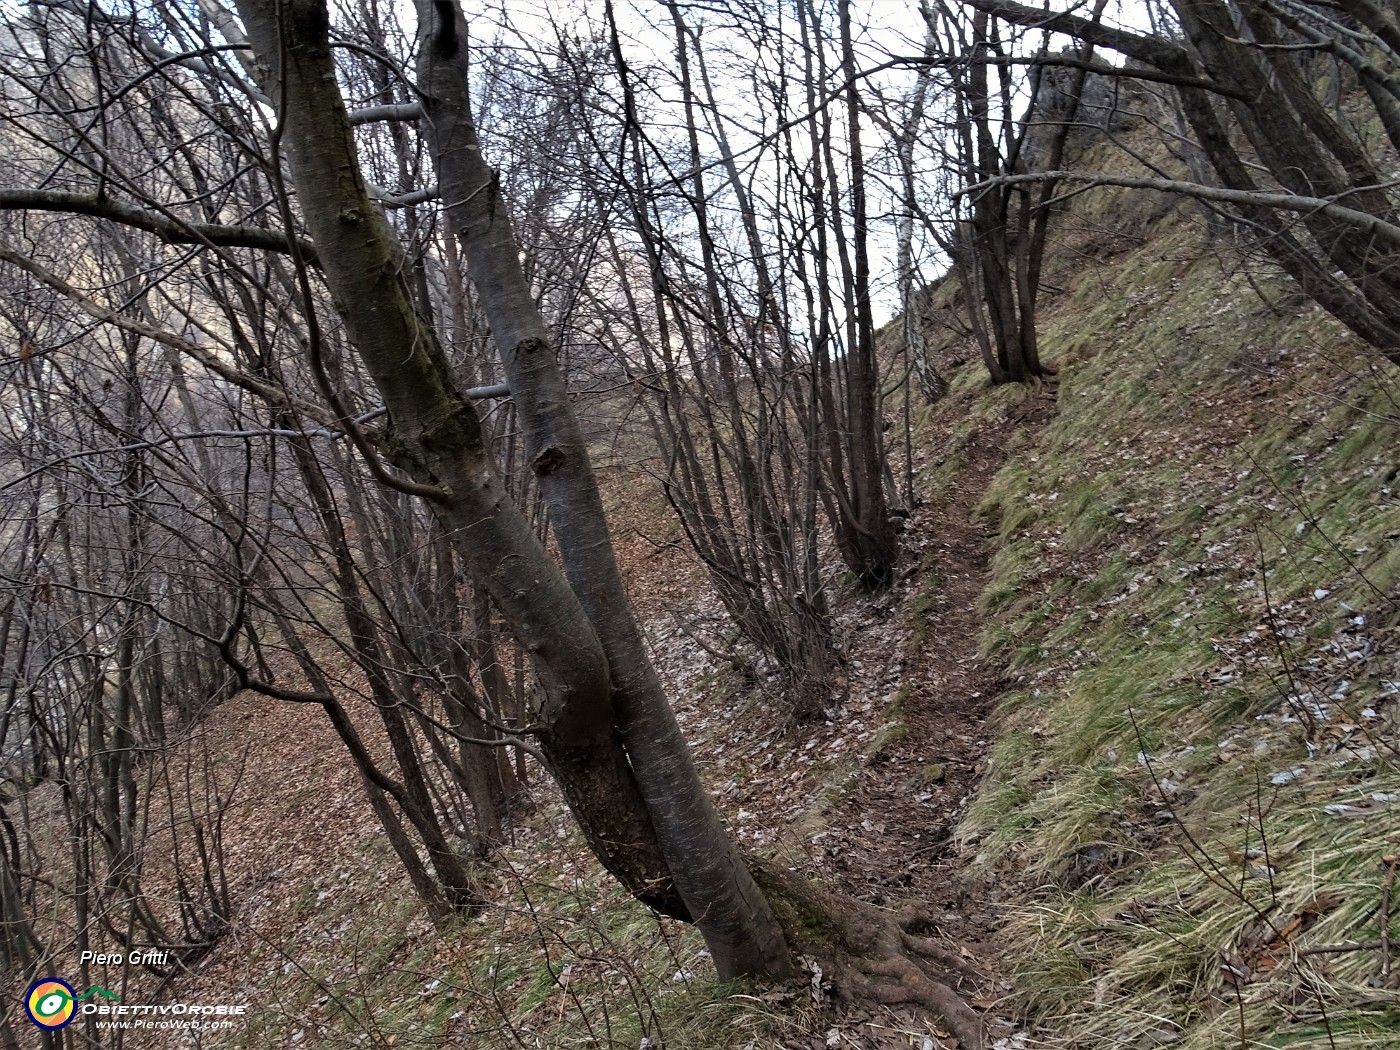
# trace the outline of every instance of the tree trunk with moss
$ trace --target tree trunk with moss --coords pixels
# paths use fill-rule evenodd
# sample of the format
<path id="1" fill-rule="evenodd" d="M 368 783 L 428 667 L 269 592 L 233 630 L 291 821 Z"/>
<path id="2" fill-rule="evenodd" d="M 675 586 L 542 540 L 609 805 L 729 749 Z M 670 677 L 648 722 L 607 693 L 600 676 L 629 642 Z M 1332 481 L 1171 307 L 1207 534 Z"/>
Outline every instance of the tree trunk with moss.
<path id="1" fill-rule="evenodd" d="M 419 89 L 424 99 L 425 129 L 450 224 L 491 329 L 521 422 L 527 458 L 547 506 L 566 574 L 602 646 L 611 675 L 618 726 L 669 871 L 690 915 L 701 929 L 721 975 L 786 973 L 791 966 L 784 937 L 731 841 L 699 779 L 632 612 L 616 562 L 602 502 L 583 436 L 544 324 L 520 262 L 520 250 L 497 176 L 482 156 L 469 106 L 464 16 L 454 2 L 419 0 Z"/>
<path id="2" fill-rule="evenodd" d="M 594 852 L 636 897 L 663 912 L 698 922 L 723 977 L 785 974 L 792 968 L 783 934 L 727 837 L 698 777 L 633 620 L 615 563 L 595 479 L 557 364 L 529 292 L 496 177 L 481 157 L 466 102 L 464 23 L 451 3 L 423 5 L 422 84 L 430 136 L 449 213 L 502 356 L 526 436 L 531 465 L 546 497 L 569 579 L 560 574 L 505 491 L 489 457 L 476 412 L 463 394 L 433 330 L 415 312 L 404 278 L 402 251 L 364 183 L 328 43 L 329 16 L 321 0 L 243 0 L 238 7 L 255 52 L 258 78 L 269 97 L 278 100 L 281 135 L 300 205 L 337 311 L 388 409 L 395 463 L 430 502 L 459 551 L 530 654 L 542 694 L 533 715 L 542 750 Z"/>
<path id="3" fill-rule="evenodd" d="M 530 655 L 541 693 L 533 716 L 541 745 L 587 838 L 600 859 L 638 898 L 670 915 L 687 915 L 670 877 L 616 726 L 608 661 L 582 607 L 507 494 L 491 460 L 474 407 L 463 395 L 433 329 L 416 314 L 406 282 L 401 248 L 365 185 L 332 62 L 326 9 L 320 0 L 244 0 L 238 7 L 255 53 L 255 73 L 267 94 L 278 102 L 281 137 L 304 220 L 315 242 L 322 275 L 350 338 L 386 405 L 395 461 L 427 498 L 467 565 L 513 626 L 520 644 Z M 314 328 L 309 353 L 319 353 Z"/>

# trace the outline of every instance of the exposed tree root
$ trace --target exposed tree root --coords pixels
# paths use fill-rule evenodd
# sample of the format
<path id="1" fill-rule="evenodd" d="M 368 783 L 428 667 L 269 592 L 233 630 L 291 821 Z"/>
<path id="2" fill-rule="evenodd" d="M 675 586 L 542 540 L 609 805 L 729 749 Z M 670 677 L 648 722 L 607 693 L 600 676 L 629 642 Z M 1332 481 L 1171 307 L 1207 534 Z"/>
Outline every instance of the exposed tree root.
<path id="1" fill-rule="evenodd" d="M 849 999 L 921 1008 L 938 1017 L 959 1042 L 960 1050 L 985 1050 L 986 1036 L 981 1018 L 956 989 L 959 982 L 977 980 L 981 976 L 955 951 L 926 934 L 933 927 L 927 916 L 915 909 L 893 912 L 833 893 L 761 858 L 747 858 L 784 927 L 794 951 L 821 960 L 831 978 L 835 994 Z"/>

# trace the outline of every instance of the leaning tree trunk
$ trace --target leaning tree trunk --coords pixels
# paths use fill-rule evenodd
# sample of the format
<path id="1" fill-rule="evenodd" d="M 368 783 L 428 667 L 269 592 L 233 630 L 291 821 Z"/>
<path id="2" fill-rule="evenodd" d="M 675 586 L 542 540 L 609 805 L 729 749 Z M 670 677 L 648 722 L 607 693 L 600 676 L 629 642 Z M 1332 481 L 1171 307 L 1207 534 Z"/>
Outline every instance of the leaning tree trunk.
<path id="1" fill-rule="evenodd" d="M 671 880 L 615 723 L 608 663 L 583 609 L 504 489 L 492 463 L 475 410 L 464 397 L 433 329 L 417 316 L 405 282 L 402 251 L 378 207 L 371 200 L 359 166 L 346 109 L 338 89 L 328 37 L 328 14 L 321 0 L 242 0 L 238 6 L 255 53 L 254 72 L 269 97 L 279 100 L 280 146 L 285 149 L 306 225 L 315 242 L 322 274 L 351 340 L 384 401 L 390 420 L 388 445 L 416 493 L 427 498 L 467 564 L 511 624 L 533 664 L 541 695 L 534 713 L 540 743 L 587 838 L 604 865 L 640 899 L 670 915 L 688 914 Z M 309 321 L 314 322 L 314 305 L 304 267 L 300 267 Z M 313 323 L 309 348 L 314 364 L 320 348 Z M 390 478 L 384 467 L 370 463 L 382 481 Z"/>
<path id="2" fill-rule="evenodd" d="M 512 383 L 534 470 L 547 497 L 575 592 L 555 567 L 502 486 L 486 448 L 477 414 L 462 392 L 433 330 L 416 315 L 405 283 L 401 250 L 365 186 L 329 48 L 327 8 L 318 0 L 241 0 L 239 8 L 256 56 L 256 74 L 270 98 L 279 99 L 280 137 L 327 285 L 352 341 L 388 408 L 394 463 L 414 480 L 405 486 L 429 500 L 460 553 L 531 655 L 542 695 L 535 714 L 540 745 L 595 853 L 637 898 L 672 915 L 697 918 L 721 975 L 785 972 L 791 966 L 782 933 L 729 843 L 701 786 L 627 608 L 587 456 L 539 317 L 534 313 L 494 173 L 482 162 L 466 107 L 465 55 L 458 52 L 462 15 L 444 2 L 425 12 L 424 85 L 446 199 L 466 206 L 454 219 Z M 370 461 L 382 481 L 391 480 L 385 468 Z M 313 328 L 310 354 L 320 352 Z"/>
<path id="3" fill-rule="evenodd" d="M 602 503 L 581 431 L 543 321 L 530 290 L 498 177 L 482 157 L 469 106 L 465 20 L 455 2 L 419 0 L 419 89 L 424 100 L 426 133 L 438 171 L 440 192 L 493 335 L 522 426 L 527 457 L 546 504 L 567 575 L 602 646 L 612 678 L 618 724 L 668 869 L 688 910 L 703 933 L 721 976 L 787 973 L 791 964 L 784 935 L 730 840 L 696 772 L 632 613 L 614 556 Z"/>

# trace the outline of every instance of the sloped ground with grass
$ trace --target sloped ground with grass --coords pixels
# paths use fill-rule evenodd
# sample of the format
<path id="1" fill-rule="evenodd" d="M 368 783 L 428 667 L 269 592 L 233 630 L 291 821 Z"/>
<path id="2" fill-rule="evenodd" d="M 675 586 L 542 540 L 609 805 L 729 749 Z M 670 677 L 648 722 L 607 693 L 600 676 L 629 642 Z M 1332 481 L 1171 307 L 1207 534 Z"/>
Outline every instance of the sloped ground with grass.
<path id="1" fill-rule="evenodd" d="M 228 932 L 197 968 L 162 987 L 146 974 L 93 973 L 130 1002 L 247 1002 L 246 1021 L 224 1031 L 191 1034 L 197 1045 L 249 1049 L 268 1047 L 594 1047 L 693 1050 L 867 1050 L 950 1045 L 937 1018 L 896 1004 L 835 1002 L 819 960 L 805 960 L 802 981 L 787 989 L 720 983 L 694 930 L 650 914 L 599 869 L 549 781 L 536 772 L 532 809 L 511 822 L 509 843 L 476 870 L 490 903 L 481 913 L 438 932 L 423 913 L 326 718 L 316 709 L 242 694 L 219 707 L 168 758 L 174 767 L 210 765 L 233 800 L 221 823 L 233 911 Z M 1001 463 L 1019 402 L 1002 395 L 983 404 L 973 382 L 929 423 L 944 428 L 971 418 L 964 484 L 956 486 L 934 452 L 921 451 L 924 474 L 943 483 L 910 520 L 902 578 L 893 591 L 872 597 L 843 589 L 839 624 L 847 657 L 842 708 L 821 725 L 799 725 L 786 716 L 779 682 L 766 680 L 679 544 L 679 530 L 657 496 L 624 476 L 609 483 L 610 506 L 628 583 L 698 764 L 735 836 L 745 848 L 879 907 L 915 898 L 936 913 L 942 935 L 988 975 L 965 989 L 987 1009 L 996 993 L 988 963 L 972 953 L 996 921 L 962 894 L 949 844 L 953 823 L 982 766 L 981 720 L 991 693 L 979 670 L 974 602 L 986 579 L 985 535 L 969 523 L 971 509 Z M 181 1032 L 140 1032 L 142 1047 L 190 1046 Z M 987 1013 L 996 1031 L 1014 1032 L 1012 1019 Z M 158 841 L 150 848 L 153 881 L 160 866 Z M 370 749 L 381 755 L 386 743 L 369 732 Z M 55 965 L 72 973 L 77 960 L 63 957 Z"/>
<path id="2" fill-rule="evenodd" d="M 617 492 L 623 562 L 698 759 L 733 831 L 745 845 L 877 905 L 918 899 L 985 978 L 967 989 L 1001 1047 L 1378 1047 L 1395 1045 L 1400 1028 L 1390 937 L 1400 827 L 1397 436 L 1400 381 L 1262 267 L 1223 248 L 1204 249 L 1187 210 L 1108 196 L 1082 198 L 1064 221 L 1044 319 L 1046 355 L 1061 368 L 1057 392 L 988 388 L 976 361 L 952 370 L 953 394 L 920 420 L 916 453 L 923 504 L 910 520 L 901 580 L 888 596 L 843 596 L 849 702 L 827 725 L 792 727 L 771 690 L 735 665 L 735 641 L 664 512 Z M 274 830 L 264 823 L 275 799 L 249 807 L 245 835 L 276 839 L 266 889 L 246 884 L 230 940 L 181 991 L 248 988 L 258 1001 L 250 1026 L 208 1045 L 776 1048 L 951 1046 L 933 1019 L 870 1006 L 832 1010 L 817 970 L 800 989 L 725 987 L 714 981 L 698 937 L 637 907 L 601 875 L 547 786 L 490 872 L 493 906 L 440 938 L 420 915 L 349 779 L 340 790 L 301 800 Z M 260 794 L 275 794 L 278 765 L 332 744 L 282 708 L 260 735 Z M 323 821 L 346 832 L 328 843 Z"/>
<path id="3" fill-rule="evenodd" d="M 983 1014 L 996 1049 L 1279 1047 L 1338 1050 L 1400 1046 L 1396 886 L 1400 849 L 1400 379 L 1255 260 L 1201 237 L 1191 207 L 1122 191 L 1079 196 L 1060 221 L 1048 274 L 1042 340 L 1059 380 L 1040 389 L 993 388 L 956 334 L 944 349 L 951 395 L 919 417 L 913 454 L 921 503 L 910 510 L 898 583 L 882 596 L 837 588 L 845 702 L 823 725 L 794 726 L 760 664 L 734 635 L 657 494 L 623 472 L 608 483 L 621 563 L 703 775 L 744 847 L 876 907 L 919 903 L 941 942 L 968 962 L 961 993 Z M 834 1004 L 817 959 L 791 989 L 720 985 L 694 932 L 648 914 L 598 869 L 551 787 L 541 778 L 505 849 L 479 872 L 491 905 L 441 933 L 424 916 L 321 713 L 242 695 L 218 708 L 171 762 L 206 762 L 240 787 L 222 825 L 234 910 L 228 934 L 195 971 L 160 989 L 136 976 L 129 999 L 249 1002 L 247 1025 L 197 1039 L 205 1047 L 597 1047 L 690 1050 L 949 1050 L 955 1043 L 933 1017 L 875 1002 Z M 174 1033 L 143 1033 L 142 1048 L 192 1045 Z"/>
<path id="4" fill-rule="evenodd" d="M 1099 240 L 1100 261 L 1067 274 L 1044 315 L 1043 345 L 1060 370 L 1059 417 L 1001 471 L 978 511 L 995 537 L 991 581 L 983 595 L 982 656 L 1005 675 L 986 779 L 955 836 L 984 892 L 1003 899 L 1009 921 L 1000 934 L 1015 997 L 1044 1046 L 1389 1048 L 1400 1044 L 1400 956 L 1395 887 L 1400 835 L 1400 377 L 1253 259 L 1202 242 L 1183 209 L 1152 236 Z M 1090 230 L 1083 214 L 1070 213 L 1066 229 Z M 1111 215 L 1112 194 L 1091 205 Z"/>

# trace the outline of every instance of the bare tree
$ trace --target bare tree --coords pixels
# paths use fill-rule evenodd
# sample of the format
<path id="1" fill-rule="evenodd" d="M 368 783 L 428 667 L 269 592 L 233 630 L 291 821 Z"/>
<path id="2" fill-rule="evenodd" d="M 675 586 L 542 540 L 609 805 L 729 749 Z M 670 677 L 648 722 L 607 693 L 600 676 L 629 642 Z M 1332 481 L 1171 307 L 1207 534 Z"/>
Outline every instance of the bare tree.
<path id="1" fill-rule="evenodd" d="M 1120 52 L 1146 67 L 1139 71 L 1108 70 L 1113 75 L 1139 75 L 1174 84 L 1197 145 L 1218 176 L 1219 188 L 1175 179 L 1134 179 L 1131 184 L 1226 203 L 1308 295 L 1392 361 L 1400 362 L 1399 229 L 1386 156 L 1400 146 L 1400 76 L 1396 76 L 1400 38 L 1393 13 L 1373 4 L 1350 0 L 1339 6 L 1296 0 L 1174 0 L 1160 36 L 1131 32 L 1068 13 L 1049 13 L 1006 0 L 966 0 L 967 6 L 1017 25 L 1066 34 L 1086 43 Z M 1361 122 L 1326 104 L 1323 88 L 1342 76 L 1357 85 L 1384 145 L 1368 142 Z M 1025 181 L 1023 176 L 998 175 L 979 184 L 978 190 Z M 1044 172 L 1035 181 L 1063 178 L 1064 172 Z"/>
<path id="2" fill-rule="evenodd" d="M 1094 53 L 1050 56 L 1046 39 L 1032 52 L 1017 29 L 1003 30 L 1000 20 L 979 9 L 968 16 L 957 7 L 924 3 L 920 8 L 928 30 L 922 69 L 940 67 L 948 70 L 947 119 L 933 132 L 944 144 L 948 165 L 960 181 L 949 202 L 950 220 L 944 225 L 923 216 L 932 235 L 940 241 L 967 295 L 970 327 L 993 383 L 1037 381 L 1055 371 L 1040 360 L 1036 316 L 1052 204 L 1058 191 L 1054 172 L 1061 168 L 1069 133 L 1086 120 L 1084 100 Z M 1100 2 L 1089 20 L 1095 24 L 1103 11 Z"/>
<path id="3" fill-rule="evenodd" d="M 92 393 L 86 364 L 65 377 L 73 424 L 31 473 L 47 517 L 18 533 L 17 564 L 32 566 L 45 543 L 76 549 L 65 585 L 82 617 L 69 633 L 107 643 L 129 622 L 130 664 L 148 627 L 123 615 L 140 613 L 216 652 L 241 685 L 323 710 L 356 762 L 368 795 L 421 894 L 450 908 L 475 904 L 470 867 L 449 827 L 473 809 L 476 845 L 490 839 L 493 790 L 477 760 L 499 745 L 530 749 L 550 768 L 598 859 L 642 902 L 700 927 L 721 976 L 791 974 L 799 923 L 780 924 L 764 891 L 832 911 L 869 978 L 947 1012 L 967 1045 L 981 1042 L 977 1018 L 908 960 L 930 949 L 886 916 L 811 901 L 779 875 L 758 886 L 703 790 L 625 597 L 589 455 L 540 303 L 546 253 L 522 253 L 504 180 L 488 163 L 472 116 L 466 20 L 453 3 L 421 2 L 413 77 L 369 4 L 343 37 L 322 0 L 242 0 L 235 13 L 207 1 L 120 16 L 86 4 L 45 7 L 17 36 L 15 69 L 25 86 L 10 123 L 23 143 L 4 158 L 5 273 L 54 306 L 67 332 L 46 332 L 22 367 L 60 362 L 73 334 L 101 333 L 123 365 L 156 363 L 174 398 L 157 413 L 125 400 L 114 421 Z M 717 263 L 693 283 L 686 255 L 651 242 L 677 279 L 649 291 L 699 290 L 686 364 L 726 393 L 735 421 L 777 404 L 784 413 L 750 461 L 771 463 L 782 492 L 748 528 L 784 530 L 798 542 L 761 554 L 800 584 L 796 601 L 824 601 L 816 554 L 821 513 L 853 573 L 867 587 L 889 583 L 896 553 L 886 499 L 862 135 L 864 122 L 849 3 L 829 17 L 804 0 L 794 10 L 804 40 L 792 118 L 774 138 L 787 171 L 773 201 L 747 200 L 734 233 L 763 282 L 748 311 Z M 67 756 L 127 737 L 144 698 L 134 676 L 117 674 L 112 706 L 81 703 L 104 692 L 107 669 L 88 648 L 52 691 L 68 708 L 37 722 Z M 471 632 L 500 618 L 532 676 L 529 711 L 509 714 Z M 102 520 L 72 515 L 61 464 L 122 495 L 111 550 L 101 543 Z M 137 762 L 98 766 L 98 822 L 129 832 Z M 159 595 L 141 557 L 160 536 L 190 569 L 178 602 Z M 93 228 L 126 227 L 132 266 L 99 265 L 69 238 Z M 505 397 L 522 445 L 507 477 L 481 407 Z M 369 716 L 358 722 L 336 664 L 363 671 Z M 717 139 L 722 185 L 739 198 L 738 156 Z M 526 496 L 538 492 L 562 566 L 552 560 Z M 71 76 L 52 76 L 51 47 L 65 33 Z M 172 493 L 168 516 L 145 510 L 152 484 Z M 620 146 L 640 150 L 644 135 L 624 117 Z M 393 761 L 374 762 L 365 740 L 381 733 Z M 718 111 L 713 90 L 695 86 L 696 110 Z M 751 399 L 743 379 L 772 385 L 774 400 Z M 678 302 L 656 312 L 658 330 L 690 308 Z M 434 195 L 456 243 L 437 240 Z M 339 638 L 333 659 L 310 651 L 327 634 Z M 108 871 L 134 866 L 116 839 Z M 458 346 L 494 351 L 474 363 L 453 355 Z M 438 187 L 415 186 L 430 159 Z M 724 375 L 729 350 L 749 371 Z M 49 397 L 49 375 L 29 396 Z"/>

